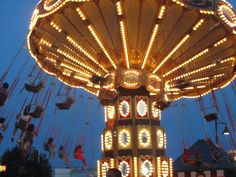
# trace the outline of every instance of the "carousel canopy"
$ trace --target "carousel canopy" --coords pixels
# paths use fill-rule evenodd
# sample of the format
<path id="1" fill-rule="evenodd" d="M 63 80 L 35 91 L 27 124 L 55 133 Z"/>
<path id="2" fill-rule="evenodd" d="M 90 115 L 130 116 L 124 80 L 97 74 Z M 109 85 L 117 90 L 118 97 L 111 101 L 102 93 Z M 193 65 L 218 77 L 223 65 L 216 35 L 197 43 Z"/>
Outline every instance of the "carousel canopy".
<path id="1" fill-rule="evenodd" d="M 184 0 L 71 0 L 42 0 L 36 7 L 31 21 L 28 42 L 30 52 L 40 66 L 48 73 L 55 76 L 65 83 L 73 87 L 80 87 L 96 95 L 100 89 L 115 90 L 119 87 L 133 89 L 144 86 L 153 94 L 164 93 L 170 101 L 183 97 L 195 97 L 206 93 L 213 89 L 217 89 L 226 86 L 234 78 L 236 70 L 236 15 L 231 5 L 225 1 Z"/>

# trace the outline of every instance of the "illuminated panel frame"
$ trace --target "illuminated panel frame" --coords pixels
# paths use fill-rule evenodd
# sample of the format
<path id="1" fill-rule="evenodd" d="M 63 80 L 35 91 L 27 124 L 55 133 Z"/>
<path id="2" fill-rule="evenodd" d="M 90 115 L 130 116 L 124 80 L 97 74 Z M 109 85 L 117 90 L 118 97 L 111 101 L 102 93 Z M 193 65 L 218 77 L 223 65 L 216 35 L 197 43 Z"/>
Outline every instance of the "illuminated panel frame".
<path id="1" fill-rule="evenodd" d="M 138 148 L 141 149 L 148 149 L 152 148 L 152 136 L 151 129 L 149 125 L 139 125 L 137 126 L 138 136 Z M 141 135 L 144 131 L 148 136 L 147 143 L 142 143 L 141 140 Z"/>
<path id="2" fill-rule="evenodd" d="M 118 118 L 121 119 L 126 119 L 131 118 L 132 114 L 132 110 L 131 97 L 129 96 L 125 97 L 121 97 L 118 102 L 118 109 L 119 107 L 118 114 L 119 115 Z M 121 112 L 122 111 L 121 108 L 122 103 L 125 103 L 123 102 L 127 102 L 129 106 L 130 107 L 126 109 L 129 109 L 129 111 L 127 115 L 122 115 Z"/>
<path id="3" fill-rule="evenodd" d="M 128 165 L 128 169 L 126 170 L 128 170 L 128 174 L 126 175 L 122 175 L 122 177 L 132 177 L 133 175 L 132 170 L 133 168 L 132 163 L 133 165 L 132 157 L 126 156 L 128 157 L 123 156 L 122 157 L 118 157 L 117 161 L 118 163 L 117 162 L 118 166 L 118 168 L 121 172 L 121 167 L 122 163 L 126 163 Z"/>
<path id="4" fill-rule="evenodd" d="M 106 123 L 108 120 L 114 120 L 115 118 L 116 110 L 115 106 L 109 105 L 104 107 L 105 119 Z"/>
<path id="5" fill-rule="evenodd" d="M 114 158 L 110 158 L 110 166 L 111 168 L 115 168 L 115 159 Z"/>
<path id="6" fill-rule="evenodd" d="M 151 104 L 151 118 L 161 120 L 161 110 L 157 107 L 158 105 L 159 104 L 155 101 L 154 100 Z"/>
<path id="7" fill-rule="evenodd" d="M 221 4 L 223 5 L 219 5 L 218 9 L 218 13 L 221 19 L 230 27 L 234 29 L 236 29 L 236 15 L 233 9 L 229 6 L 225 4 Z M 231 15 L 233 22 L 228 20 L 227 18 L 224 14 L 223 12 L 223 8 L 224 10 L 228 10 L 226 11 Z"/>
<path id="8" fill-rule="evenodd" d="M 166 146 L 165 133 L 163 128 L 158 127 L 156 130 L 156 135 L 157 149 L 165 149 Z"/>
<path id="9" fill-rule="evenodd" d="M 173 177 L 173 167 L 172 163 L 173 163 L 172 159 L 165 156 L 160 156 L 162 157 L 157 157 L 157 177 L 162 177 L 164 176 Z"/>
<path id="10" fill-rule="evenodd" d="M 103 153 L 104 150 L 104 138 L 102 133 L 101 138 L 101 149 Z"/>
<path id="11" fill-rule="evenodd" d="M 148 98 L 143 96 L 136 96 L 135 99 L 135 114 L 136 118 L 148 118 L 149 114 L 148 113 L 149 108 L 147 107 L 149 107 Z M 146 104 L 145 111 L 146 111 L 145 115 L 141 115 L 138 107 L 139 104 L 143 104 L 142 103 Z"/>
<path id="12" fill-rule="evenodd" d="M 142 173 L 142 166 L 145 162 L 149 162 L 147 163 L 151 164 L 151 172 L 150 174 L 145 176 L 146 177 L 154 177 L 155 169 L 155 163 L 153 158 L 149 156 L 140 156 L 139 161 L 140 159 L 139 168 L 139 176 L 144 177 L 144 175 Z"/>
<path id="13" fill-rule="evenodd" d="M 97 177 L 101 177 L 101 169 L 100 160 L 97 160 Z"/>
<path id="14" fill-rule="evenodd" d="M 100 176 L 102 177 L 106 177 L 106 172 L 109 170 L 110 166 L 109 159 L 102 159 L 104 160 L 100 160 Z"/>
<path id="15" fill-rule="evenodd" d="M 116 107 L 111 105 L 107 105 L 109 106 L 104 106 L 104 110 L 105 116 L 104 115 L 105 119 L 106 125 L 108 128 L 113 128 L 116 118 Z"/>
<path id="16" fill-rule="evenodd" d="M 134 177 L 138 177 L 138 158 L 137 157 L 133 157 L 133 173 Z"/>
<path id="17" fill-rule="evenodd" d="M 111 130 L 105 130 L 104 133 L 103 137 L 104 141 L 103 139 L 104 143 L 104 150 L 112 150 L 113 146 L 113 142 L 114 140 L 113 135 Z M 111 144 L 109 144 L 109 141 L 111 141 Z"/>
<path id="18" fill-rule="evenodd" d="M 120 126 L 116 129 L 119 129 L 117 130 L 118 140 L 118 150 L 127 149 L 132 149 L 133 144 L 132 141 L 133 143 L 132 136 L 132 127 L 130 126 Z M 121 133 L 123 133 L 124 132 L 128 134 L 128 141 L 127 145 L 124 145 L 121 141 Z"/>
<path id="19" fill-rule="evenodd" d="M 157 75 L 153 74 L 148 74 L 146 86 L 149 91 L 155 93 L 159 93 L 160 91 L 161 84 L 161 80 Z"/>
<path id="20" fill-rule="evenodd" d="M 126 69 L 121 72 L 121 81 L 120 85 L 125 88 L 132 89 L 138 89 L 142 84 L 141 79 L 142 75 L 141 71 L 139 71 L 135 69 Z M 132 77 L 132 81 L 128 78 Z"/>
<path id="21" fill-rule="evenodd" d="M 161 118 L 161 113 L 162 113 L 160 109 L 159 110 L 157 101 L 159 98 L 160 97 L 156 95 L 152 95 L 150 98 L 150 107 L 149 105 L 150 116 L 152 119 L 159 120 L 160 122 Z M 155 110 L 154 105 L 156 102 L 156 112 Z"/>

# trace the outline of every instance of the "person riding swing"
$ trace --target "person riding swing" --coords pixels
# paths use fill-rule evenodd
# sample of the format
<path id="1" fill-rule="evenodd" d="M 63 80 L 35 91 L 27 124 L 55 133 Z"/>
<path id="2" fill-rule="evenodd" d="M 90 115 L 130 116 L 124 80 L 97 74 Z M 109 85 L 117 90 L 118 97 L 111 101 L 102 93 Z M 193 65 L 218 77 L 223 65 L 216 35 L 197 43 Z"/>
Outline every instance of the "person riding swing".
<path id="1" fill-rule="evenodd" d="M 6 83 L 2 83 L 4 84 L 0 87 L 0 107 L 2 107 L 5 103 L 8 97 L 9 92 L 8 94 L 8 92 L 9 84 L 5 82 Z"/>
<path id="2" fill-rule="evenodd" d="M 54 138 L 52 137 L 50 137 L 47 142 L 47 143 L 44 144 L 44 150 L 48 152 L 49 154 L 49 159 L 56 157 L 55 156 L 56 151 L 55 148 L 56 147 L 54 143 Z"/>
<path id="3" fill-rule="evenodd" d="M 87 167 L 87 162 L 85 158 L 83 153 L 84 153 L 82 146 L 83 145 L 78 145 L 77 147 L 76 145 L 74 152 L 74 156 L 76 160 L 81 160 L 83 164 L 84 167 Z"/>
<path id="4" fill-rule="evenodd" d="M 66 165 L 71 166 L 68 156 L 65 150 L 65 147 L 61 145 L 59 148 L 58 155 L 60 159 L 64 161 Z"/>
<path id="5" fill-rule="evenodd" d="M 13 142 L 18 129 L 22 130 L 21 131 L 18 141 L 22 141 L 22 138 L 24 134 L 28 127 L 29 123 L 31 120 L 31 116 L 29 114 L 29 108 L 27 105 L 24 110 L 24 111 L 23 115 L 22 113 L 17 114 L 16 119 L 17 117 L 17 123 L 16 121 L 15 127 L 13 131 L 12 138 L 11 136 L 11 141 Z"/>

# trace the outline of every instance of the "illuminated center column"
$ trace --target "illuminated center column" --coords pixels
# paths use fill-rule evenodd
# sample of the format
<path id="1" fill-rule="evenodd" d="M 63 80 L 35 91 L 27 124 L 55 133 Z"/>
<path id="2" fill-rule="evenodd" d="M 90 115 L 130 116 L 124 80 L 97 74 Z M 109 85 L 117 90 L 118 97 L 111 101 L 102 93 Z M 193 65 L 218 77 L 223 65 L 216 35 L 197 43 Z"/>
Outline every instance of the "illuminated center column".
<path id="1" fill-rule="evenodd" d="M 103 154 L 102 160 L 98 161 L 98 176 L 105 177 L 106 171 L 110 168 L 118 168 L 124 177 L 172 177 L 172 160 L 165 156 L 166 142 L 166 135 L 164 129 L 160 127 L 161 113 L 160 107 L 161 109 L 165 103 L 160 101 L 160 95 L 151 93 L 150 89 L 160 90 L 160 83 L 157 77 L 153 81 L 154 75 L 149 75 L 144 72 L 133 70 L 125 70 L 117 74 L 113 74 L 113 78 L 108 79 L 112 82 L 106 85 L 112 86 L 119 85 L 115 87 L 119 95 L 111 102 L 108 101 L 108 94 L 100 93 L 100 98 L 102 103 L 106 103 L 105 110 L 106 129 L 104 129 L 102 136 L 102 148 Z M 114 98 L 111 93 L 109 98 Z M 153 82 L 149 82 L 151 78 Z"/>

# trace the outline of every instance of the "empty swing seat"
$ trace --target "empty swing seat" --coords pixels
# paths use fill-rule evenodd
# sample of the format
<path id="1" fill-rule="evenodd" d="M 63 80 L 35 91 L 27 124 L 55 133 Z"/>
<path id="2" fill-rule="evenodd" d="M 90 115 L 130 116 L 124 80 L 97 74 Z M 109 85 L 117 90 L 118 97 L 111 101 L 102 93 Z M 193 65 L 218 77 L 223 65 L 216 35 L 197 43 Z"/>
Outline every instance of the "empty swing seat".
<path id="1" fill-rule="evenodd" d="M 169 102 L 162 100 L 158 100 L 157 103 L 157 108 L 161 110 L 164 110 L 170 106 L 170 102 Z"/>
<path id="2" fill-rule="evenodd" d="M 0 124 L 4 124 L 4 121 L 5 123 L 6 118 L 0 117 Z"/>
<path id="3" fill-rule="evenodd" d="M 37 105 L 33 111 L 34 112 L 31 112 L 28 114 L 34 118 L 40 118 L 45 110 L 43 110 L 45 109 Z"/>
<path id="4" fill-rule="evenodd" d="M 66 110 L 70 109 L 70 108 L 74 102 L 74 99 L 70 97 L 68 98 L 67 99 L 65 102 L 61 103 L 56 103 L 57 108 L 61 110 Z"/>
<path id="5" fill-rule="evenodd" d="M 35 85 L 26 83 L 25 85 L 25 89 L 30 92 L 37 93 L 42 89 L 43 89 L 45 85 L 44 86 L 44 82 L 40 82 L 39 84 Z"/>
<path id="6" fill-rule="evenodd" d="M 0 107 L 4 105 L 7 99 L 7 95 L 4 93 L 0 93 Z"/>
<path id="7" fill-rule="evenodd" d="M 114 92 L 107 90 L 103 89 L 101 90 L 100 91 L 98 97 L 100 101 L 100 103 L 104 106 L 110 105 L 114 105 L 116 100 L 117 100 L 117 94 Z"/>
<path id="8" fill-rule="evenodd" d="M 210 113 L 206 115 L 205 114 L 204 119 L 207 121 L 211 121 L 219 119 L 218 118 L 217 113 Z"/>
<path id="9" fill-rule="evenodd" d="M 90 79 L 93 84 L 104 85 L 104 83 L 105 83 L 107 79 L 96 75 L 93 75 L 91 79 Z"/>
<path id="10" fill-rule="evenodd" d="M 181 89 L 179 90 L 183 90 L 188 87 L 191 86 L 190 82 L 187 81 L 182 79 L 180 79 L 176 81 L 176 88 Z"/>

